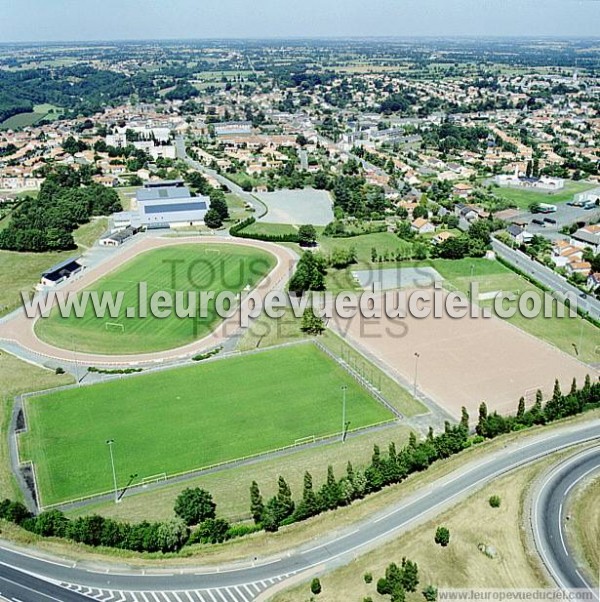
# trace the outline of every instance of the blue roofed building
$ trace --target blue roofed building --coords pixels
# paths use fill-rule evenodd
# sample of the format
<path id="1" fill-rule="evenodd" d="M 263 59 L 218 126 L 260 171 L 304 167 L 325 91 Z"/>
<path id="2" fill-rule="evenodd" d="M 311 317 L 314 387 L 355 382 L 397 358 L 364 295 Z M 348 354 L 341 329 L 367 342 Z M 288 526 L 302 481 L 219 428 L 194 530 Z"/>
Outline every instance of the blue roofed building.
<path id="1" fill-rule="evenodd" d="M 113 215 L 113 227 L 115 231 L 127 227 L 138 228 L 174 228 L 188 226 L 202 225 L 207 211 L 210 207 L 210 199 L 206 196 L 193 196 L 188 188 L 184 186 L 182 181 L 173 181 L 157 182 L 153 181 L 147 183 L 136 192 L 136 210 L 121 212 Z"/>

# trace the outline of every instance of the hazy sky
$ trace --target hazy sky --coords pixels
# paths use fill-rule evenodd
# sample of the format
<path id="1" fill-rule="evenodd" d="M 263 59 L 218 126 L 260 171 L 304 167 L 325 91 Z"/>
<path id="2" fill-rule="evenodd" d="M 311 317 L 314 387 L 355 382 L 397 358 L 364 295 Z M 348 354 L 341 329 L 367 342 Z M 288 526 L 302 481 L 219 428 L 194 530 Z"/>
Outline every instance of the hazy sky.
<path id="1" fill-rule="evenodd" d="M 600 0 L 0 0 L 0 41 L 150 39 L 245 37 L 394 36 L 512 35 L 525 36 L 600 36 Z"/>

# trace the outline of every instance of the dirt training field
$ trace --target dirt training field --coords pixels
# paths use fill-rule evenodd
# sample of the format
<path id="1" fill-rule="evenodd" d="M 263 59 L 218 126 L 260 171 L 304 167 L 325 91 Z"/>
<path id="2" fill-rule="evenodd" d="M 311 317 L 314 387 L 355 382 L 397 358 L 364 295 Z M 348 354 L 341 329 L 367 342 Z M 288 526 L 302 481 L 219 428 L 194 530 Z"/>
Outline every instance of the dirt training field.
<path id="1" fill-rule="evenodd" d="M 552 393 L 555 378 L 559 379 L 563 391 L 568 391 L 574 376 L 580 385 L 589 372 L 593 377 L 597 372 L 544 342 L 497 318 L 470 318 L 453 319 L 446 315 L 441 317 L 390 319 L 385 316 L 379 319 L 366 319 L 359 315 L 347 320 L 337 318 L 333 320 L 334 328 L 344 335 L 349 341 L 378 358 L 393 372 L 413 385 L 416 374 L 418 390 L 427 395 L 454 417 L 460 418 L 461 406 L 467 407 L 472 420 L 476 420 L 479 404 L 485 400 L 489 411 L 508 413 L 516 411 L 519 398 L 525 394 L 528 404 L 533 403 L 536 389 L 541 389 L 547 399 Z"/>

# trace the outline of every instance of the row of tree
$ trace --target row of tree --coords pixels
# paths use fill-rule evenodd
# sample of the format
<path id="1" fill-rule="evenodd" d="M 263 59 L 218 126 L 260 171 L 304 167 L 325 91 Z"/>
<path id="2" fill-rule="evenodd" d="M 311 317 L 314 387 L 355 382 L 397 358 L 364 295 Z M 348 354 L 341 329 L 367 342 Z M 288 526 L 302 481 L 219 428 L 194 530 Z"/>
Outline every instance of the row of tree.
<path id="1" fill-rule="evenodd" d="M 479 408 L 479 417 L 476 429 L 477 434 L 487 438 L 493 438 L 499 435 L 529 427 L 533 425 L 541 425 L 581 413 L 589 409 L 600 407 L 600 382 L 592 383 L 589 375 L 587 374 L 583 387 L 578 390 L 576 380 L 573 379 L 569 394 L 563 394 L 558 379 L 555 383 L 552 397 L 544 405 L 542 390 L 537 390 L 534 404 L 528 409 L 524 397 L 520 398 L 516 415 L 506 416 L 501 415 L 496 412 L 488 413 L 487 405 L 483 402 Z"/>
<path id="2" fill-rule="evenodd" d="M 418 442 L 413 432 L 406 446 L 397 452 L 395 443 L 390 443 L 387 454 L 382 454 L 378 445 L 374 446 L 371 462 L 365 470 L 357 469 L 348 461 L 345 474 L 341 479 L 336 479 L 332 466 L 328 467 L 326 481 L 315 490 L 312 476 L 309 472 L 305 472 L 302 496 L 297 503 L 293 500 L 291 490 L 283 476 L 278 477 L 278 493 L 265 502 L 256 481 L 250 486 L 250 510 L 255 523 L 268 531 L 277 531 L 280 526 L 307 519 L 323 512 L 347 505 L 387 486 L 400 482 L 412 473 L 424 470 L 436 460 L 449 457 L 468 446 L 468 415 L 463 410 L 463 419 L 459 425 L 452 426 L 447 422 L 444 432 L 435 436 L 431 428 L 425 441 Z"/>

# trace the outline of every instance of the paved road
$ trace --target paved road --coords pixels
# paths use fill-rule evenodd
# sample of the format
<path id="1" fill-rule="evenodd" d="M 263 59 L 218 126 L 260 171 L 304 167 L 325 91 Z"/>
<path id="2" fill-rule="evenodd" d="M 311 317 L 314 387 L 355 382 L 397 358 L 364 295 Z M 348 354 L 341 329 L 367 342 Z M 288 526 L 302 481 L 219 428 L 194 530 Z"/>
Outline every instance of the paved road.
<path id="1" fill-rule="evenodd" d="M 565 461 L 548 474 L 537 492 L 532 507 L 532 519 L 535 543 L 541 557 L 559 587 L 565 589 L 569 588 L 586 589 L 593 593 L 596 599 L 600 601 L 600 593 L 580 570 L 566 543 L 566 526 L 565 503 L 569 495 L 580 481 L 594 473 L 600 472 L 600 447 L 595 447 Z"/>
<path id="2" fill-rule="evenodd" d="M 267 210 L 266 206 L 253 195 L 245 191 L 233 181 L 223 176 L 216 171 L 205 166 L 201 163 L 191 158 L 187 153 L 185 145 L 185 141 L 183 137 L 179 136 L 175 140 L 176 153 L 178 157 L 187 163 L 191 167 L 196 170 L 211 176 L 233 193 L 240 197 L 243 201 L 251 204 L 255 210 L 257 218 L 259 218 L 266 214 Z"/>
<path id="3" fill-rule="evenodd" d="M 492 239 L 492 246 L 496 254 L 531 276 L 551 290 L 559 292 L 563 294 L 570 293 L 574 295 L 578 298 L 578 306 L 585 311 L 597 319 L 600 319 L 600 301 L 589 295 L 585 298 L 580 297 L 581 291 L 572 285 L 564 278 L 545 266 L 533 260 L 523 253 L 512 249 L 496 239 Z"/>
<path id="4" fill-rule="evenodd" d="M 346 564 L 359 555 L 394 538 L 401 532 L 437 514 L 465 497 L 475 489 L 508 472 L 558 450 L 588 441 L 600 440 L 600 418 L 521 439 L 492 454 L 476 458 L 458 470 L 434 482 L 414 495 L 371 516 L 363 522 L 323 537 L 276 557 L 262 558 L 258 549 L 254 560 L 236 565 L 179 570 L 171 568 L 164 571 L 130 571 L 122 569 L 98 568 L 70 562 L 56 562 L 29 555 L 26 550 L 18 552 L 6 546 L 0 546 L 0 577 L 14 575 L 9 569 L 16 569 L 53 580 L 74 591 L 91 593 L 96 599 L 163 602 L 197 601 L 212 602 L 249 602 L 261 596 L 275 584 L 295 575 L 311 571 L 322 572 Z M 43 582 L 35 582 L 44 591 Z"/>

